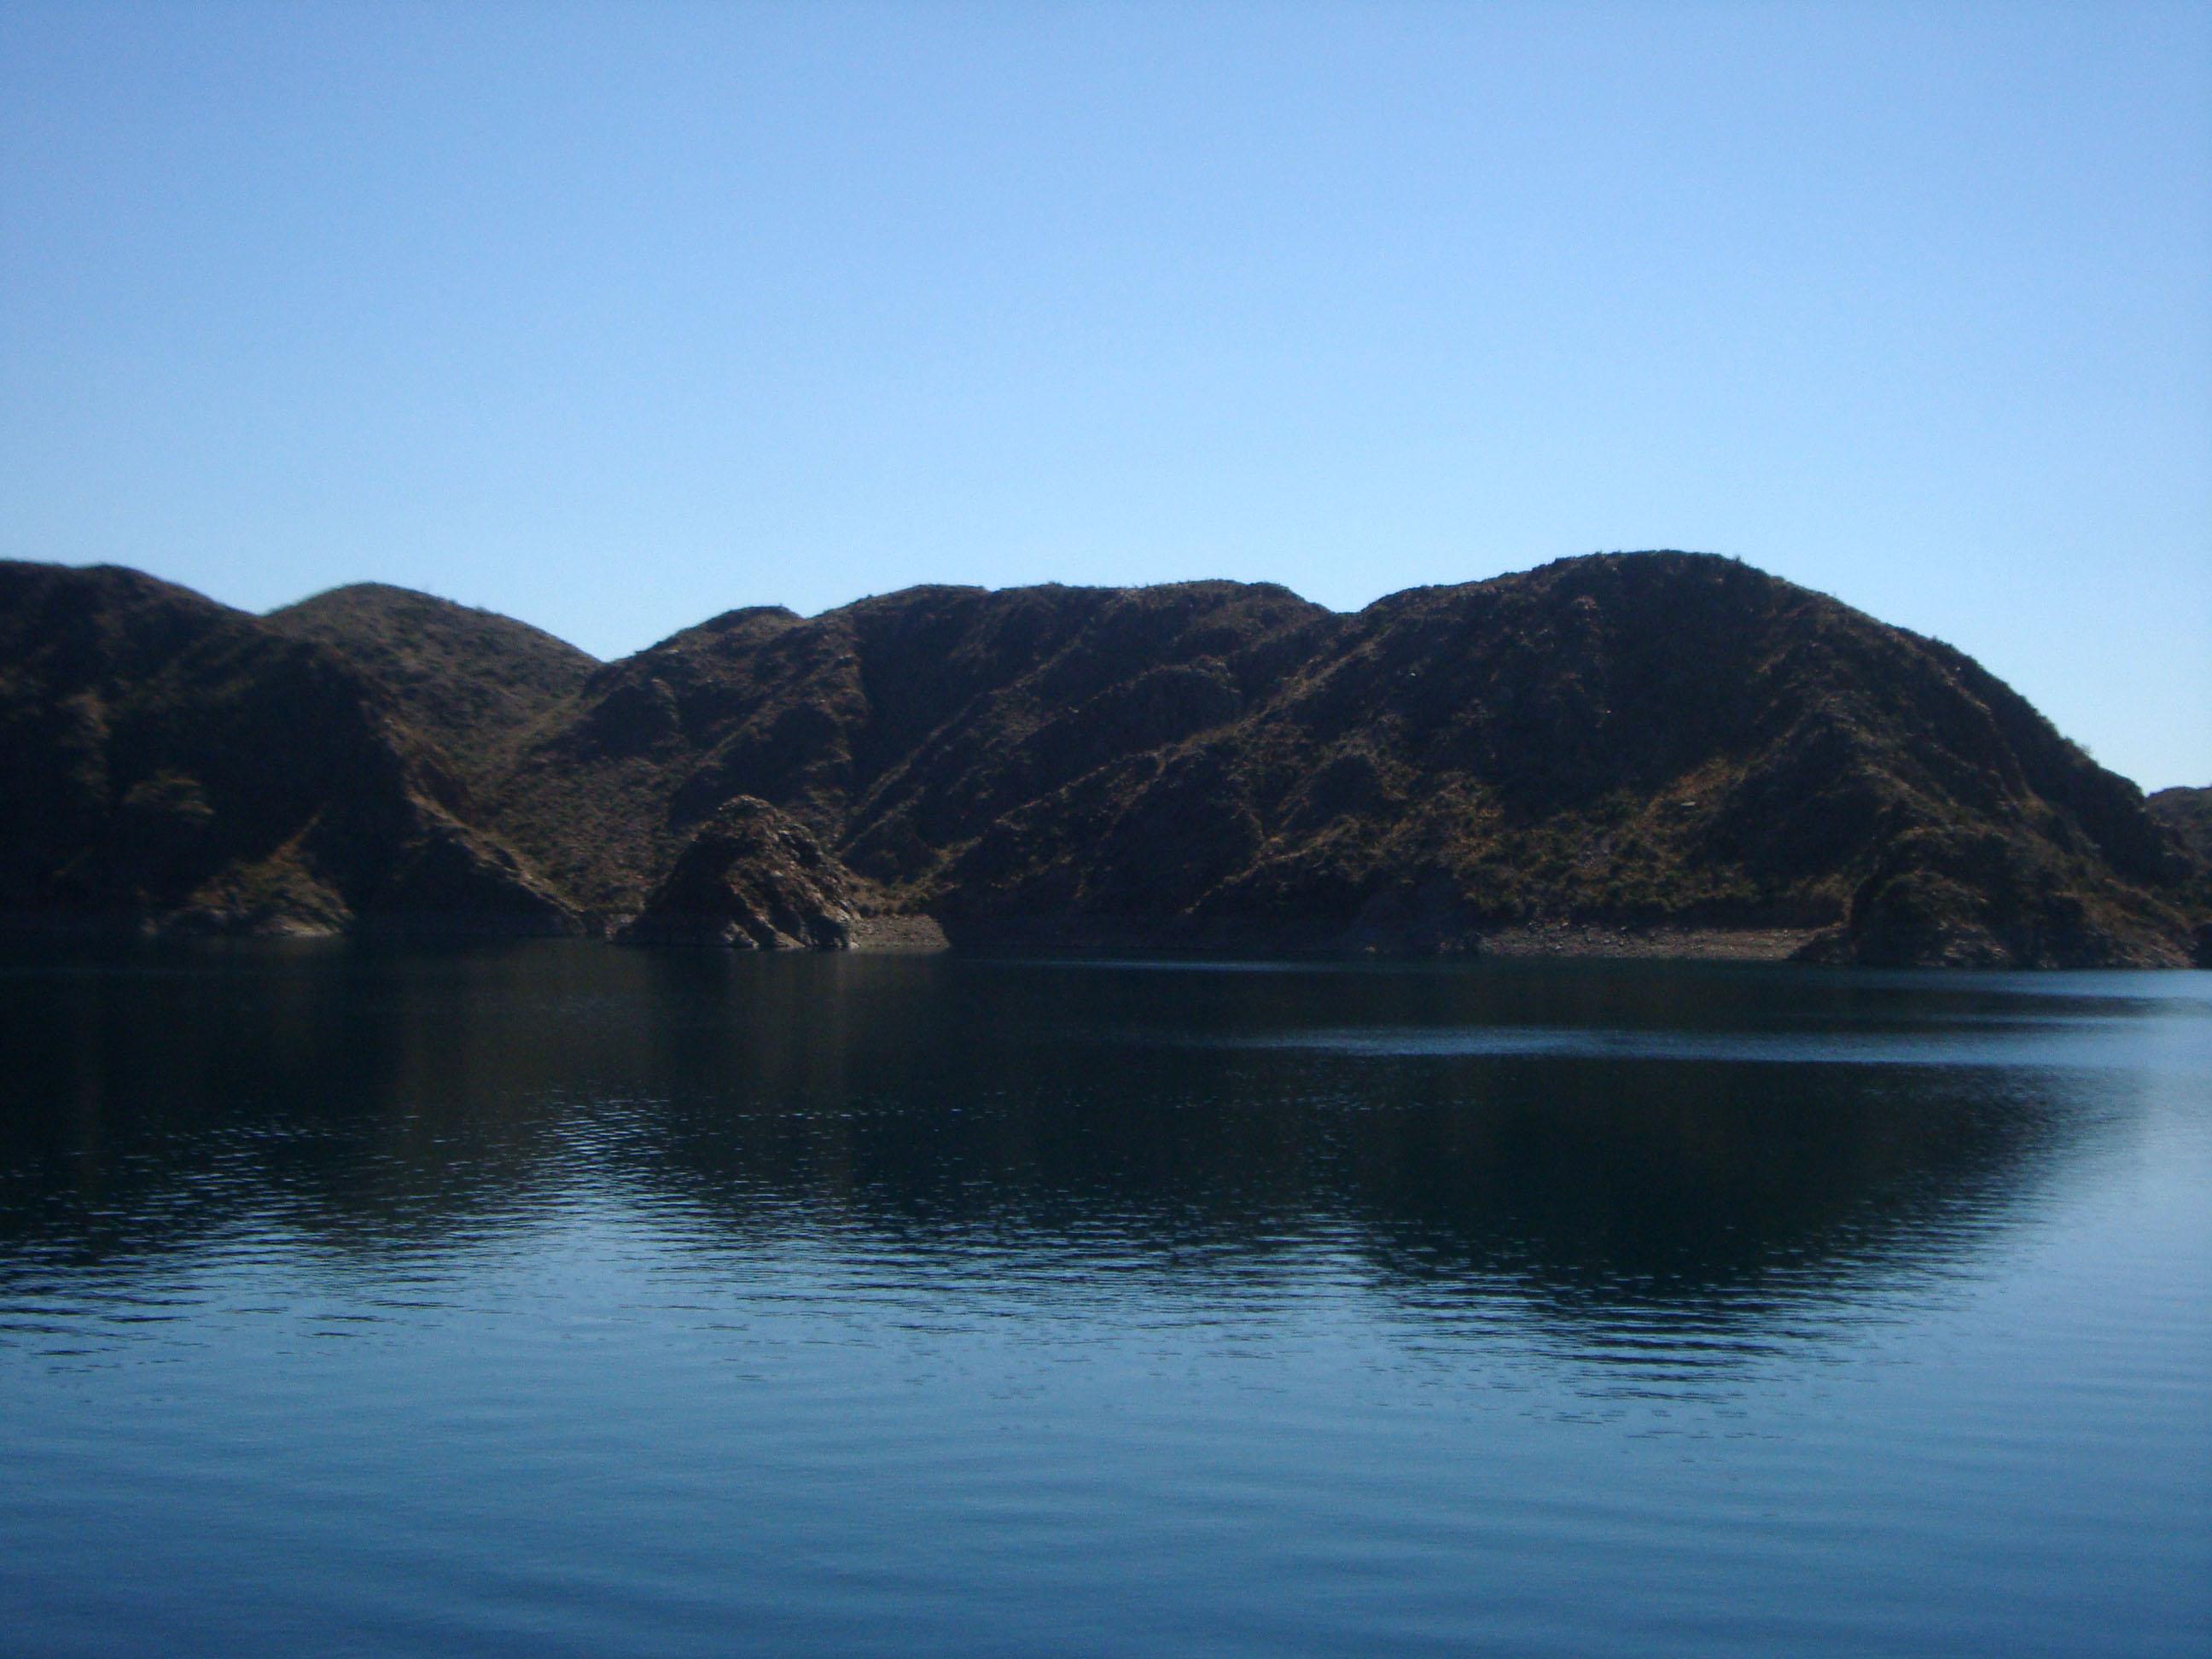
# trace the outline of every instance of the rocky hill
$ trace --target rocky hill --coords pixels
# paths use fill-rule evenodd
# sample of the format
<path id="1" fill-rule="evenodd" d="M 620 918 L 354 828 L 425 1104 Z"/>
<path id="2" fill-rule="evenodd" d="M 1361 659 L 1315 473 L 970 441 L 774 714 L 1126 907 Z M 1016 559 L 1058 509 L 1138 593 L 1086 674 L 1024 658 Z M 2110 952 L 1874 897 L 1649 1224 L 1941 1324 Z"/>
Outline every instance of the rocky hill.
<path id="1" fill-rule="evenodd" d="M 0 775 L 7 781 L 0 821 L 0 913 L 19 925 L 126 927 L 177 931 L 307 933 L 373 927 L 561 930 L 575 927 L 572 910 L 475 817 L 469 794 L 448 756 L 402 719 L 398 696 L 336 651 L 135 571 L 0 563 Z"/>
<path id="2" fill-rule="evenodd" d="M 2196 918 L 2193 955 L 2198 965 L 2212 965 L 2212 787 L 2172 787 L 2147 797 L 2148 810 L 2170 839 L 2186 870 L 2180 897 L 2180 906 Z"/>
<path id="3" fill-rule="evenodd" d="M 637 915 L 615 935 L 622 943 L 716 945 L 738 949 L 847 949 L 864 902 L 850 874 L 811 835 L 772 805 L 743 795 L 720 807 L 692 839 Z"/>
<path id="4" fill-rule="evenodd" d="M 17 914 L 173 926 L 634 926 L 633 936 L 836 945 L 864 912 L 934 917 L 955 942 L 1329 949 L 1718 949 L 1864 963 L 2181 964 L 2200 952 L 2212 890 L 2199 820 L 2097 767 L 2013 692 L 1960 653 L 1725 558 L 1660 553 L 1577 558 L 1486 582 L 1406 592 L 1344 616 L 1271 586 L 1205 582 L 1128 590 L 915 588 L 804 619 L 780 608 L 733 611 L 608 665 L 510 621 L 388 587 L 350 587 L 257 619 L 132 573 L 0 566 L 0 757 L 30 785 L 0 826 L 0 903 Z"/>
<path id="5" fill-rule="evenodd" d="M 335 589 L 269 614 L 264 621 L 282 632 L 325 646 L 384 687 L 401 719 L 436 745 L 478 794 L 504 777 L 516 750 L 549 715 L 578 693 L 599 663 L 586 653 L 529 625 L 492 613 L 383 584 L 363 583 Z"/>
<path id="6" fill-rule="evenodd" d="M 2152 817 L 2166 829 L 2196 862 L 2208 869 L 2212 869 L 2212 787 L 2174 787 L 2148 796 L 2146 804 Z"/>

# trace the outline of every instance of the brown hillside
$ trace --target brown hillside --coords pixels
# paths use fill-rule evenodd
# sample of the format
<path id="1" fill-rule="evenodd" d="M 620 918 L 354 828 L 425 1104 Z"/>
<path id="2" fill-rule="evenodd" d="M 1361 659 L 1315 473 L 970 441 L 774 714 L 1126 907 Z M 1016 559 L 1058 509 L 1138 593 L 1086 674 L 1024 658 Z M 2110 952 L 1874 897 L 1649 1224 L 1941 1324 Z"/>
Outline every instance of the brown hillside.
<path id="1" fill-rule="evenodd" d="M 2194 951 L 2197 966 L 2212 968 L 2212 787 L 2174 787 L 2158 792 L 2147 798 L 2147 807 L 2188 872 L 2183 885 L 2184 903 L 2197 917 Z"/>
<path id="2" fill-rule="evenodd" d="M 333 589 L 268 614 L 263 621 L 283 633 L 319 642 L 381 684 L 404 721 L 439 746 L 475 793 L 482 793 L 506 771 L 515 749 L 568 700 L 578 694 L 598 664 L 595 659 L 539 629 L 487 611 L 384 584 L 363 583 Z"/>
<path id="3" fill-rule="evenodd" d="M 1256 690 L 1274 681 L 1300 651 L 1298 630 L 1328 625 L 1330 614 L 1279 589 L 1205 583 L 1133 590 L 916 588 L 804 620 L 781 610 L 735 611 L 599 672 L 579 717 L 528 750 L 497 808 L 518 841 L 589 904 L 632 910 L 698 824 L 734 795 L 756 795 L 781 807 L 836 846 L 853 842 L 855 866 L 932 895 L 920 882 L 990 823 L 1099 766 L 1185 736 L 1241 705 L 1240 671 Z"/>
<path id="4" fill-rule="evenodd" d="M 261 623 L 125 572 L 9 577 L 70 588 L 70 616 L 44 625 L 0 586 L 14 750 L 41 777 L 90 777 L 113 749 L 81 713 L 91 683 L 171 734 L 289 674 L 330 689 L 297 700 L 319 752 L 385 756 L 381 798 L 418 803 L 527 893 L 620 918 L 639 911 L 729 802 L 757 797 L 857 873 L 823 872 L 823 890 L 940 919 L 955 939 L 1460 950 L 1494 939 L 1764 930 L 1765 945 L 1840 961 L 2060 964 L 2186 961 L 2208 896 L 2185 838 L 1970 659 L 1730 560 L 1668 553 L 1578 558 L 1478 584 L 1409 591 L 1346 617 L 1273 586 L 1208 581 L 1134 590 L 915 588 L 804 619 L 780 608 L 732 611 L 624 660 L 599 666 L 532 629 L 392 588 L 343 588 Z M 113 830 L 121 795 L 54 782 L 7 845 L 12 880 Z M 283 775 L 307 735 L 229 713 L 228 739 L 246 769 Z M 342 817 L 343 781 L 316 771 L 283 811 L 253 804 L 257 824 Z M 95 860 L 55 903 L 128 910 L 154 902 Z M 201 809 L 135 761 L 143 809 L 192 820 Z M 175 641 L 197 629 L 229 642 L 177 661 Z M 80 667 L 60 673 L 45 641 L 79 639 Z M 391 907 L 356 875 L 349 915 Z M 205 815 L 222 826 L 238 817 L 241 783 Z"/>
<path id="5" fill-rule="evenodd" d="M 404 726 L 380 688 L 335 652 L 136 572 L 0 563 L 0 767 L 10 786 L 0 826 L 0 909 L 19 920 L 228 931 L 323 931 L 379 925 L 496 927 L 541 931 L 572 926 L 564 906 L 504 848 L 465 821 L 465 792 L 436 749 Z"/>
<path id="6" fill-rule="evenodd" d="M 1217 582 L 1131 590 L 915 588 L 805 620 L 781 611 L 736 611 L 598 673 L 578 719 L 528 750 L 501 807 L 519 841 L 587 902 L 627 910 L 720 801 L 746 793 L 789 810 L 907 905 L 938 913 L 959 937 L 1460 947 L 1498 928 L 1563 920 L 1613 927 L 1765 926 L 1822 934 L 1814 948 L 1842 959 L 2043 963 L 2178 960 L 2188 934 L 2169 895 L 2169 856 L 2132 786 L 2097 768 L 2010 691 L 1962 655 L 1724 558 L 1664 554 L 1579 558 L 1487 582 L 1403 593 L 1346 617 L 1276 589 Z"/>
<path id="7" fill-rule="evenodd" d="M 2172 787 L 2148 795 L 2146 804 L 2153 818 L 2160 825 L 2193 862 L 2212 871 L 2212 787 Z"/>

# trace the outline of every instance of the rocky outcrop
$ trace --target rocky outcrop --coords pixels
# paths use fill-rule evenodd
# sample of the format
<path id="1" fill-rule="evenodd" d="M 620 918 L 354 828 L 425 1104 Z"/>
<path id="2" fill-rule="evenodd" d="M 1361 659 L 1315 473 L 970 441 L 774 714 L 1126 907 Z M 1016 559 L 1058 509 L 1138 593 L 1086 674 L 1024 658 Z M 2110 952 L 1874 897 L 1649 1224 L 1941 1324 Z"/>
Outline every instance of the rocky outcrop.
<path id="1" fill-rule="evenodd" d="M 744 950 L 848 949 L 862 908 L 853 877 L 810 833 L 777 809 L 753 797 L 740 797 L 726 803 L 699 830 L 639 914 L 615 934 L 619 943 L 706 945 Z"/>

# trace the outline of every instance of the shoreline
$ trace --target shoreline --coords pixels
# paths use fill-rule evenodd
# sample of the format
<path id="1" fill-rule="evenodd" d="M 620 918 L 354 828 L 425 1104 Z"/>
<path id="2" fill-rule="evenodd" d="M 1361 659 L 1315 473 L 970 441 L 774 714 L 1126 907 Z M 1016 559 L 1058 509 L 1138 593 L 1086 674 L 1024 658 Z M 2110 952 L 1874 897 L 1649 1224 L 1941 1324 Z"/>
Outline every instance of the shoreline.
<path id="1" fill-rule="evenodd" d="M 1660 923 L 1643 927 L 1572 921 L 1522 923 L 1484 932 L 1375 933 L 1314 927 L 1200 928 L 1097 921 L 945 925 L 928 914 L 897 914 L 856 917 L 842 946 L 794 948 L 794 954 L 1161 956 L 1206 958 L 1250 957 L 1310 962 L 1438 959 L 1680 961 L 2049 971 L 2058 965 L 1934 958 L 1919 962 L 1856 962 L 1817 948 L 1837 933 L 1832 927 L 1747 927 Z M 246 926 L 211 926 L 204 912 L 164 924 L 150 918 L 0 913 L 0 941 L 96 943 L 246 940 L 301 943 L 430 944 L 554 938 L 613 945 L 618 917 L 589 914 L 571 927 L 518 924 L 516 919 L 424 916 L 359 918 L 349 927 L 279 916 L 260 916 Z M 2064 964 L 2075 972 L 2113 969 L 2208 970 L 2210 964 L 2124 957 Z M 663 942 L 623 945 L 625 949 L 735 950 L 721 944 Z"/>

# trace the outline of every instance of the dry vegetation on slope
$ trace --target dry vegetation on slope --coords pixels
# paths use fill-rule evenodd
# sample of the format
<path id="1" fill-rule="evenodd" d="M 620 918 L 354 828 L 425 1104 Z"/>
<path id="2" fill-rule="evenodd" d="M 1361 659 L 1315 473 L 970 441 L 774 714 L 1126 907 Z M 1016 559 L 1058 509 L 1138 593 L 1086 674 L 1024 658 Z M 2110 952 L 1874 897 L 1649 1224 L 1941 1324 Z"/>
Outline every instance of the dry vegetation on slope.
<path id="1" fill-rule="evenodd" d="M 1346 617 L 1274 587 L 1210 581 L 1133 590 L 914 588 L 805 619 L 775 608 L 732 611 L 605 666 L 518 623 L 385 587 L 343 588 L 259 622 L 134 576 L 243 654 L 208 679 L 116 649 L 108 678 L 171 724 L 207 723 L 233 681 L 255 684 L 290 651 L 332 682 L 394 779 L 386 793 L 465 836 L 466 862 L 538 898 L 616 921 L 638 911 L 733 799 L 755 796 L 848 865 L 823 890 L 938 917 L 958 939 L 1396 949 L 1477 949 L 1484 937 L 1757 929 L 1834 961 L 2077 964 L 2187 960 L 2207 903 L 2203 852 L 1968 658 L 1729 560 L 1670 553 L 1577 558 L 1486 582 L 1402 592 Z M 79 799 L 73 830 L 8 830 L 14 908 L 25 909 L 25 864 L 41 865 L 45 905 L 161 914 L 147 888 L 52 885 L 58 852 L 117 817 L 135 782 Z M 0 623 L 11 744 L 50 771 L 70 748 L 53 714 L 78 695 L 13 618 Z M 21 568 L 112 633 L 140 608 L 121 574 Z M 250 729 L 238 739 L 283 771 L 324 738 Z M 347 915 L 399 914 L 374 881 L 340 896 Z M 240 797 L 220 813 L 300 820 Z"/>
<path id="2" fill-rule="evenodd" d="M 0 774 L 9 781 L 6 811 L 0 815 L 0 914 L 38 925 L 101 924 L 224 932 L 319 932 L 371 927 L 556 929 L 574 926 L 567 907 L 495 837 L 471 821 L 469 794 L 444 752 L 402 722 L 388 689 L 334 651 L 133 571 L 0 564 Z"/>
<path id="3" fill-rule="evenodd" d="M 268 614 L 265 623 L 284 633 L 320 643 L 360 669 L 388 693 L 400 718 L 437 746 L 479 795 L 509 770 L 516 750 L 582 688 L 599 663 L 586 653 L 526 623 L 408 590 L 365 582 L 336 589 Z"/>

